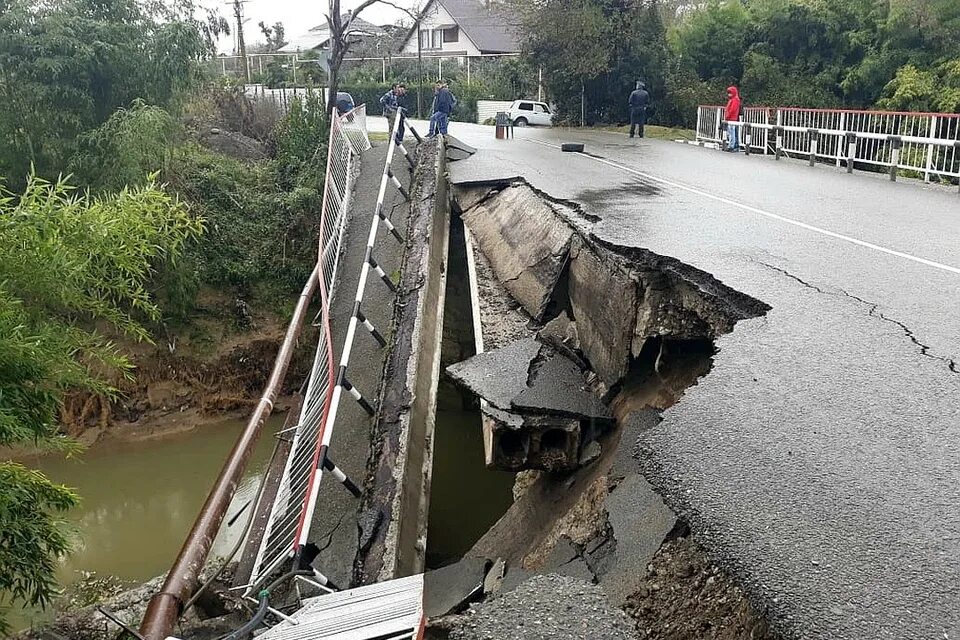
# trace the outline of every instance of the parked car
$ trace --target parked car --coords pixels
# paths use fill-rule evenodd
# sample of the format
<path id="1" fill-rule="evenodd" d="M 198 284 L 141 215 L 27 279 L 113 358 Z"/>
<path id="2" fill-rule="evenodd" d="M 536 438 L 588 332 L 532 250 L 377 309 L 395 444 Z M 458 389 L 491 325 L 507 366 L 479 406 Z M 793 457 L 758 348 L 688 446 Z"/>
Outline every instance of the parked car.
<path id="1" fill-rule="evenodd" d="M 553 115 L 547 103 L 528 100 L 516 100 L 512 104 L 508 112 L 515 127 L 522 127 L 530 125 L 552 126 L 552 119 Z"/>

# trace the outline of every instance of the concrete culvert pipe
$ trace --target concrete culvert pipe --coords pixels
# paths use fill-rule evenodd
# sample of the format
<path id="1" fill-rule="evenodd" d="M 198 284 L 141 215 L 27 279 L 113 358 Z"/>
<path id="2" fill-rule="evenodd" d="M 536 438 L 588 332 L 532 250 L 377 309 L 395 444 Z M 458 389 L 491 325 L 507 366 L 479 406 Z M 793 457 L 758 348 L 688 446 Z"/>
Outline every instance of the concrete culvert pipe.
<path id="1" fill-rule="evenodd" d="M 561 146 L 561 150 L 564 152 L 584 152 L 584 144 L 580 143 L 563 143 Z"/>

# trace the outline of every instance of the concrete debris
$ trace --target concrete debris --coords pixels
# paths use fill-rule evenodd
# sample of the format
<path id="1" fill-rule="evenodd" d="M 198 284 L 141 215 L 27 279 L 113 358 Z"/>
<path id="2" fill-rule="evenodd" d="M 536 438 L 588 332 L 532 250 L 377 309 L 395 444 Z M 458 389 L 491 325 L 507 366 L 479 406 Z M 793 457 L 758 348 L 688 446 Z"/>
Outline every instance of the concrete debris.
<path id="1" fill-rule="evenodd" d="M 484 591 L 484 582 L 488 563 L 485 559 L 476 557 L 467 557 L 455 563 L 429 572 L 424 575 L 424 605 L 426 616 L 432 618 L 462 611 L 468 603 L 481 596 Z"/>
<path id="2" fill-rule="evenodd" d="M 577 467 L 581 456 L 581 445 L 614 426 L 613 415 L 593 390 L 587 386 L 583 373 L 577 365 L 551 348 L 528 338 L 494 351 L 486 352 L 447 368 L 448 375 L 489 403 L 481 410 L 487 463 L 491 467 L 506 470 L 540 469 L 550 471 L 569 470 Z"/>
<path id="3" fill-rule="evenodd" d="M 446 372 L 458 382 L 497 407 L 504 410 L 511 409 L 513 399 L 526 388 L 530 362 L 539 354 L 541 346 L 535 339 L 529 338 L 512 343 L 505 347 L 481 353 L 463 362 L 451 365 Z"/>
<path id="4" fill-rule="evenodd" d="M 456 161 L 466 159 L 476 153 L 477 149 L 448 134 L 445 135 L 446 159 L 449 161 Z"/>
<path id="5" fill-rule="evenodd" d="M 627 640 L 635 637 L 630 620 L 623 612 L 609 605 L 599 588 L 583 580 L 555 575 L 543 575 L 531 578 L 509 593 L 476 606 L 460 619 L 450 635 L 453 640 L 545 640 L 549 639 L 584 640 Z"/>
<path id="6" fill-rule="evenodd" d="M 562 222 L 546 201 L 528 187 L 510 187 L 464 212 L 463 219 L 489 260 L 497 276 L 511 294 L 535 320 L 543 317 L 567 261 L 570 241 L 574 231 L 572 227 Z"/>

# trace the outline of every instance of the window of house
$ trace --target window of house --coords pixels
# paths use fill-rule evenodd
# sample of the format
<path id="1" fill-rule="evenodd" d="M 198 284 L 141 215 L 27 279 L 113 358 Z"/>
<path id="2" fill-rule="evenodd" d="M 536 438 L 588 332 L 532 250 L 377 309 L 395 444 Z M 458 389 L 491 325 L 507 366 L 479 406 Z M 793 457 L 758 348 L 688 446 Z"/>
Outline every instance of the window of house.
<path id="1" fill-rule="evenodd" d="M 443 30 L 443 43 L 454 43 L 458 42 L 459 38 L 459 28 L 456 26 L 450 27 Z"/>
<path id="2" fill-rule="evenodd" d="M 431 48 L 430 38 L 431 38 L 431 30 L 421 30 L 419 34 L 420 38 L 420 49 L 427 49 Z"/>
<path id="3" fill-rule="evenodd" d="M 528 102 L 522 102 L 518 105 L 520 110 L 529 111 L 533 111 L 533 104 Z"/>
<path id="4" fill-rule="evenodd" d="M 432 32 L 432 44 L 431 48 L 436 49 L 442 49 L 442 41 L 443 29 L 434 29 Z"/>

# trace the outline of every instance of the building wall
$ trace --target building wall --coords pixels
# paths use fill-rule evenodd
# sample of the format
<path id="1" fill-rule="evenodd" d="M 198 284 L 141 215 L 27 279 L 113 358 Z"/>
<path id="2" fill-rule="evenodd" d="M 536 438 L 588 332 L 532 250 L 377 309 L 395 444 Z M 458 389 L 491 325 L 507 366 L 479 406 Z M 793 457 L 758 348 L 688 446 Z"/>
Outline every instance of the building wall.
<path id="1" fill-rule="evenodd" d="M 439 3 L 435 1 L 422 21 L 420 27 L 420 36 L 424 38 L 422 53 L 426 55 L 433 55 L 442 54 L 475 56 L 480 54 L 479 50 L 456 24 L 452 17 Z M 404 53 L 417 53 L 417 36 L 412 36 L 406 42 L 403 49 Z M 456 41 L 448 42 L 443 41 L 451 39 L 451 26 L 456 30 Z M 446 38 L 443 36 L 446 29 Z"/>

